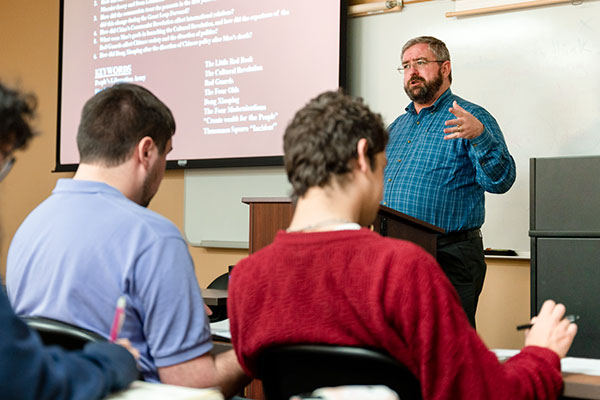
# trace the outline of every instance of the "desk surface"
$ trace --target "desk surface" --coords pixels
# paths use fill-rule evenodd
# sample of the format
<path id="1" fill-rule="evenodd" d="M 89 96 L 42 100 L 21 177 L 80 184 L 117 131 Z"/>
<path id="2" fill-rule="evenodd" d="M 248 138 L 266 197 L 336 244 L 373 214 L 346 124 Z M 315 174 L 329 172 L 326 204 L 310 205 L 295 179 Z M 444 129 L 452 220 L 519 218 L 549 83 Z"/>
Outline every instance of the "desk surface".
<path id="1" fill-rule="evenodd" d="M 219 306 L 227 304 L 228 291 L 225 289 L 202 289 L 203 298 L 206 304 L 210 306 Z"/>
<path id="2" fill-rule="evenodd" d="M 587 375 L 564 372 L 563 374 L 564 384 L 564 389 L 563 398 L 572 399 L 600 399 L 600 376 Z"/>
<path id="3" fill-rule="evenodd" d="M 135 381 L 126 389 L 108 396 L 105 400 L 151 400 L 155 399 L 184 400 L 223 400 L 224 398 L 221 392 L 216 389 L 199 389 L 170 385 L 140 381 Z"/>

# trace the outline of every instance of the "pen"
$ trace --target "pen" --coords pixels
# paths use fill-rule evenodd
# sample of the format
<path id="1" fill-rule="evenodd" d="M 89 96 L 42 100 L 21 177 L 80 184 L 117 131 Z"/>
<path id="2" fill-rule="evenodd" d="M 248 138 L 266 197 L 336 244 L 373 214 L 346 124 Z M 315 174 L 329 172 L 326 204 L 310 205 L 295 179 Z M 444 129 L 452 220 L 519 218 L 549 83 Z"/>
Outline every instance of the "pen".
<path id="1" fill-rule="evenodd" d="M 574 315 L 570 314 L 565 316 L 564 319 L 568 320 L 570 322 L 574 322 L 580 319 L 580 316 L 578 315 Z M 527 324 L 519 325 L 515 328 L 518 330 L 522 330 L 529 329 L 534 325 L 531 323 L 529 323 Z"/>
<path id="2" fill-rule="evenodd" d="M 125 296 L 121 296 L 118 300 L 110 332 L 110 336 L 109 341 L 114 342 L 117 338 L 119 334 L 124 321 L 125 315 L 126 300 Z"/>

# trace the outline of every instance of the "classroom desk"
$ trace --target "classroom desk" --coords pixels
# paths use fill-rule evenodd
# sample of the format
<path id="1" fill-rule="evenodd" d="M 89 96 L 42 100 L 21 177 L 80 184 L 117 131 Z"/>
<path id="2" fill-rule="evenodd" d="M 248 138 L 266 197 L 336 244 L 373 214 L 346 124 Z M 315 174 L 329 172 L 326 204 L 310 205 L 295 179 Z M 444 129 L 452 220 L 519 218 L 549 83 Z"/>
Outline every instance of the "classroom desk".
<path id="1" fill-rule="evenodd" d="M 115 393 L 105 398 L 105 400 L 161 400 L 165 399 L 174 400 L 224 400 L 222 393 L 217 389 L 199 389 L 170 385 L 140 381 L 135 381 L 126 389 Z"/>
<path id="2" fill-rule="evenodd" d="M 207 305 L 212 306 L 219 306 L 226 305 L 227 301 L 228 293 L 226 289 L 202 289 L 202 295 L 204 300 Z"/>
<path id="3" fill-rule="evenodd" d="M 587 399 L 600 400 L 600 376 L 590 375 L 575 373 L 563 372 L 564 386 L 563 394 L 560 398 L 564 400 Z M 253 380 L 246 388 L 245 396 L 249 399 L 256 399 L 260 400 L 265 398 L 262 392 L 262 384 L 260 380 Z M 214 340 L 215 349 L 212 351 L 215 353 L 226 351 L 232 348 L 231 343 L 220 340 Z"/>
<path id="4" fill-rule="evenodd" d="M 571 373 L 563 373 L 564 385 L 564 391 L 562 399 L 600 399 L 600 376 L 596 376 Z"/>

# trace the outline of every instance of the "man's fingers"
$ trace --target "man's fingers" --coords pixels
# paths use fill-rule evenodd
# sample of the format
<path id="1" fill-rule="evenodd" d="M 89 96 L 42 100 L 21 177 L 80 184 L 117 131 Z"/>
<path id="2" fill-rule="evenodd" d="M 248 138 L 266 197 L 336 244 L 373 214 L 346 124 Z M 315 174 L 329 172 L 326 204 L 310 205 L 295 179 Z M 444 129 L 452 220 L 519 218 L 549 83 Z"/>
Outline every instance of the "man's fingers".
<path id="1" fill-rule="evenodd" d="M 578 330 L 578 328 L 577 324 L 573 323 L 570 323 L 567 329 L 567 335 L 572 339 L 574 338 Z"/>
<path id="2" fill-rule="evenodd" d="M 552 316 L 558 320 L 561 320 L 563 317 L 566 311 L 566 309 L 564 305 L 559 303 L 558 305 L 557 303 L 552 311 Z"/>
<path id="3" fill-rule="evenodd" d="M 459 105 L 458 104 L 456 100 L 453 102 L 453 106 L 450 108 L 449 109 L 450 112 L 456 116 L 460 116 L 458 115 L 467 112 Z"/>
<path id="4" fill-rule="evenodd" d="M 549 315 L 551 314 L 555 306 L 555 302 L 552 300 L 546 300 L 543 304 L 538 315 L 538 316 L 547 315 L 545 314 Z"/>

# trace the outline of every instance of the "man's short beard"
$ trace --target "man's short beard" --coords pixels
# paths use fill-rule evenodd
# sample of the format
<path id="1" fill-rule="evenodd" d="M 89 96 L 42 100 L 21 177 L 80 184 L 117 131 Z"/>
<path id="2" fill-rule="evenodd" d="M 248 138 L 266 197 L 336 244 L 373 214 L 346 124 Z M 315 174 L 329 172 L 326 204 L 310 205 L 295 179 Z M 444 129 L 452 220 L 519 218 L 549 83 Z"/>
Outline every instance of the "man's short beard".
<path id="1" fill-rule="evenodd" d="M 157 191 L 153 190 L 153 185 L 158 178 L 159 180 L 159 171 L 160 173 L 158 162 L 152 166 L 148 176 L 147 175 L 143 183 L 141 197 L 139 204 L 143 207 L 147 207 Z"/>
<path id="2" fill-rule="evenodd" d="M 434 100 L 437 93 L 443 83 L 443 77 L 440 69 L 438 72 L 438 76 L 432 81 L 428 82 L 423 78 L 416 78 L 423 82 L 423 86 L 415 88 L 411 91 L 407 85 L 404 86 L 404 89 L 409 98 L 414 102 L 418 104 L 429 104 Z"/>

